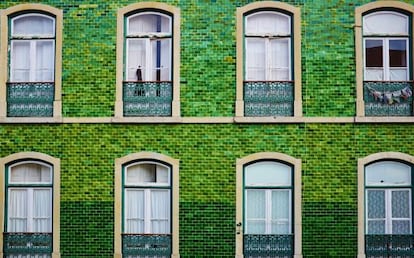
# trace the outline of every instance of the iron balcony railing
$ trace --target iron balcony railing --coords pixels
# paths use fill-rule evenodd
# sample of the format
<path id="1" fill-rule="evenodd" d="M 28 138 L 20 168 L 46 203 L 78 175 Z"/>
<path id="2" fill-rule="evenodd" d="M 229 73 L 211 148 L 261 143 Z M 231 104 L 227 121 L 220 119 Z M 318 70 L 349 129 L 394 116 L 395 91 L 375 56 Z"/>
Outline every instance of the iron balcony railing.
<path id="1" fill-rule="evenodd" d="M 254 258 L 255 257 L 267 257 L 288 258 L 293 257 L 294 250 L 293 235 L 267 235 L 246 234 L 244 237 L 244 257 Z"/>
<path id="2" fill-rule="evenodd" d="M 255 117 L 278 116 L 293 116 L 294 108 L 294 83 L 291 81 L 244 81 L 244 116 Z"/>
<path id="3" fill-rule="evenodd" d="M 365 81 L 363 89 L 365 109 L 365 116 L 411 116 L 413 113 L 413 99 L 412 95 L 413 85 L 413 81 Z"/>
<path id="4" fill-rule="evenodd" d="M 153 82 L 144 81 L 142 82 L 135 82 L 127 81 L 123 83 L 123 104 L 124 116 L 171 116 L 172 112 L 172 82 L 167 81 Z"/>
<path id="5" fill-rule="evenodd" d="M 171 257 L 172 249 L 172 239 L 170 234 L 122 234 L 122 253 L 124 257 L 133 258 L 143 257 L 164 258 Z"/>
<path id="6" fill-rule="evenodd" d="M 365 252 L 367 258 L 384 257 L 398 257 L 402 258 L 409 257 L 414 257 L 414 235 L 365 235 Z"/>
<path id="7" fill-rule="evenodd" d="M 3 233 L 3 250 L 5 257 L 40 257 L 44 258 L 51 257 L 52 251 L 52 233 Z"/>
<path id="8" fill-rule="evenodd" d="M 54 82 L 7 82 L 7 116 L 12 117 L 53 117 L 53 104 L 55 91 Z"/>

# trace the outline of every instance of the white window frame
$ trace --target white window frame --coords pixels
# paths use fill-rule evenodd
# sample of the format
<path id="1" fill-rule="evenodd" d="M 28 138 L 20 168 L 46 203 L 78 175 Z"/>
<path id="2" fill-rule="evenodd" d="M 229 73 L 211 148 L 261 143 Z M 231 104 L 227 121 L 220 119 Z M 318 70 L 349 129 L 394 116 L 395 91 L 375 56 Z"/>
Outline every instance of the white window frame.
<path id="1" fill-rule="evenodd" d="M 14 17 L 11 20 L 11 29 L 10 50 L 10 82 L 20 82 L 15 80 L 14 75 L 14 70 L 13 53 L 15 52 L 14 47 L 14 42 L 25 42 L 30 41 L 29 71 L 29 78 L 28 82 L 43 82 L 36 79 L 36 75 L 37 65 L 36 47 L 39 42 L 52 42 L 52 47 L 53 53 L 51 57 L 49 57 L 53 59 L 52 72 L 52 80 L 46 82 L 55 82 L 55 60 L 56 50 L 55 52 L 56 21 L 53 17 L 46 15 L 34 12 L 34 13 L 25 14 Z M 37 16 L 48 19 L 52 21 L 53 35 L 40 35 L 32 34 L 26 35 L 14 34 L 14 22 L 17 20 L 29 16 Z"/>
<path id="2" fill-rule="evenodd" d="M 391 80 L 390 76 L 391 70 L 396 69 L 401 69 L 404 67 L 400 67 L 396 68 L 390 67 L 389 52 L 390 52 L 389 45 L 389 41 L 392 40 L 405 40 L 406 42 L 406 62 L 407 66 L 405 68 L 407 76 L 406 76 L 405 80 L 409 80 L 410 67 L 409 56 L 410 56 L 409 49 L 409 41 L 408 36 L 403 38 L 389 37 L 373 37 L 369 36 L 371 37 L 364 37 L 364 45 L 363 49 L 364 53 L 364 78 L 368 77 L 366 76 L 367 72 L 372 69 L 373 70 L 377 70 L 382 69 L 383 75 L 383 79 L 380 81 L 389 81 Z M 366 41 L 368 40 L 380 40 L 384 43 L 382 44 L 383 48 L 383 52 L 382 54 L 383 56 L 383 66 L 381 67 L 366 67 Z"/>
<path id="3" fill-rule="evenodd" d="M 385 221 L 385 234 L 393 234 L 392 223 L 394 221 L 410 221 L 410 234 L 412 234 L 412 207 L 411 188 L 370 188 L 366 190 L 366 197 L 369 191 L 384 191 L 385 195 L 385 218 L 381 219 L 382 218 L 371 218 L 373 219 L 368 218 L 368 213 L 369 201 L 367 197 L 366 202 L 366 221 L 365 225 L 366 229 L 366 234 L 368 234 L 368 221 Z M 409 218 L 392 218 L 392 193 L 397 191 L 409 191 Z"/>
<path id="4" fill-rule="evenodd" d="M 264 220 L 260 218 L 255 218 L 247 219 L 247 210 L 246 207 L 244 211 L 245 223 L 246 228 L 247 226 L 247 221 L 265 221 L 265 230 L 264 235 L 272 234 L 272 223 L 281 221 L 288 224 L 288 233 L 284 234 L 292 234 L 292 189 L 275 188 L 269 189 L 254 188 L 250 188 L 245 190 L 245 195 L 246 197 L 249 190 L 258 191 L 264 191 L 265 195 L 265 216 Z M 288 210 L 288 220 L 283 219 L 279 219 L 273 220 L 272 217 L 272 193 L 276 191 L 281 192 L 289 192 L 289 197 L 288 201 L 289 205 Z M 248 205 L 247 199 L 245 199 L 245 207 L 249 206 Z M 245 229 L 246 233 L 244 234 L 256 234 L 254 233 L 247 232 L 247 228 Z"/>

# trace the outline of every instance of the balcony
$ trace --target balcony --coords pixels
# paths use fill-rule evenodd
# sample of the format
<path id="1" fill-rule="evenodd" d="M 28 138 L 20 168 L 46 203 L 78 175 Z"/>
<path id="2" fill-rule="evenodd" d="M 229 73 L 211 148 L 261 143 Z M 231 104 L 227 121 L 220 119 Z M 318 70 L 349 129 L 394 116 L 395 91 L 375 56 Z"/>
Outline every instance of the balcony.
<path id="1" fill-rule="evenodd" d="M 135 116 L 171 116 L 172 110 L 172 82 L 166 82 L 123 82 L 123 108 L 124 116 L 134 117 Z"/>
<path id="2" fill-rule="evenodd" d="M 288 258 L 293 257 L 294 244 L 293 243 L 293 235 L 253 235 L 249 234 L 244 236 L 244 257 L 248 258 L 259 257 L 269 257 Z"/>
<path id="3" fill-rule="evenodd" d="M 367 258 L 382 257 L 414 257 L 414 235 L 365 235 L 365 252 Z"/>
<path id="4" fill-rule="evenodd" d="M 8 82 L 7 85 L 7 117 L 53 117 L 54 86 L 54 82 Z"/>
<path id="5" fill-rule="evenodd" d="M 122 234 L 122 253 L 125 257 L 134 258 L 143 257 L 164 258 L 171 257 L 172 249 L 171 247 L 172 245 L 171 235 L 163 234 Z"/>
<path id="6" fill-rule="evenodd" d="M 51 257 L 52 251 L 52 233 L 3 233 L 4 238 L 3 249 L 5 257 L 24 257 L 28 256 L 33 257 L 35 256 L 44 258 Z"/>
<path id="7" fill-rule="evenodd" d="M 244 81 L 244 116 L 253 117 L 285 116 L 293 116 L 294 96 L 294 83 L 290 81 Z"/>
<path id="8" fill-rule="evenodd" d="M 365 109 L 365 116 L 411 116 L 413 111 L 412 82 L 406 81 L 402 82 L 390 81 L 364 81 L 364 90 L 363 90 Z"/>

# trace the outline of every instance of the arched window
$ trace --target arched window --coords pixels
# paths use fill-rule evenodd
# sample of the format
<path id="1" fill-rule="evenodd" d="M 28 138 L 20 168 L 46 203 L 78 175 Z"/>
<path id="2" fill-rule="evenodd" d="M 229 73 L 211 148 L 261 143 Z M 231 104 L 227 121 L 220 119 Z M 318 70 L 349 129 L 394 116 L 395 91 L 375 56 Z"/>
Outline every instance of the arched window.
<path id="1" fill-rule="evenodd" d="M 4 185 L 4 194 L 3 213 L 0 217 L 4 219 L 4 227 L 2 237 L 2 245 L 3 249 L 0 250 L 6 257 L 26 257 L 35 253 L 40 257 L 56 257 L 60 256 L 59 252 L 60 222 L 60 196 L 59 191 L 60 185 L 59 160 L 43 154 L 37 153 L 19 153 L 0 159 L 0 163 L 4 172 L 0 178 Z"/>
<path id="2" fill-rule="evenodd" d="M 412 200 L 413 198 L 412 157 L 401 153 L 381 153 L 372 155 L 360 160 L 360 170 L 359 183 L 362 191 L 360 191 L 360 211 L 364 211 L 362 216 L 364 228 L 359 228 L 360 236 L 360 241 L 365 244 L 359 248 L 359 254 L 363 253 L 368 257 L 401 256 L 405 254 L 412 254 L 414 250 L 412 246 L 413 239 L 413 209 Z"/>
<path id="3" fill-rule="evenodd" d="M 413 111 L 412 84 L 413 77 L 412 72 L 412 18 L 414 9 L 412 5 L 396 1 L 376 1 L 356 8 L 355 19 L 356 19 L 355 34 L 356 57 L 357 77 L 357 116 L 411 116 Z"/>
<path id="4" fill-rule="evenodd" d="M 62 25 L 63 15 L 62 11 L 46 5 L 38 4 L 22 4 L 8 8 L 1 13 L 1 22 L 8 25 L 2 26 L 2 38 L 8 39 L 7 44 L 3 44 L 1 48 L 0 57 L 3 67 L 9 67 L 0 72 L 0 80 L 8 83 L 3 87 L 4 101 L 0 100 L 1 103 L 6 103 L 7 105 L 4 109 L 4 114 L 0 114 L 2 116 L 14 117 L 18 121 L 19 117 L 29 117 L 44 121 L 45 117 L 53 117 L 57 119 L 61 118 L 61 60 L 62 38 Z"/>
<path id="5" fill-rule="evenodd" d="M 142 152 L 140 153 L 132 154 L 116 160 L 115 174 L 115 257 L 143 257 L 150 254 L 157 257 L 179 257 L 179 245 L 178 208 L 179 196 L 178 198 L 179 182 L 178 161 L 157 153 Z"/>
<path id="6" fill-rule="evenodd" d="M 286 155 L 275 153 L 257 153 L 244 158 L 238 161 L 237 168 L 237 198 L 236 253 L 236 257 L 301 257 L 301 197 L 300 160 L 294 159 Z"/>
<path id="7" fill-rule="evenodd" d="M 300 14 L 299 9 L 284 3 L 267 1 L 252 3 L 237 9 L 237 93 L 236 116 L 255 117 L 301 116 L 301 109 L 300 33 Z"/>
<path id="8" fill-rule="evenodd" d="M 180 34 L 179 9 L 162 3 L 144 2 L 130 5 L 119 10 L 118 15 L 117 74 L 117 104 L 115 110 L 115 117 L 179 117 L 179 38 Z"/>

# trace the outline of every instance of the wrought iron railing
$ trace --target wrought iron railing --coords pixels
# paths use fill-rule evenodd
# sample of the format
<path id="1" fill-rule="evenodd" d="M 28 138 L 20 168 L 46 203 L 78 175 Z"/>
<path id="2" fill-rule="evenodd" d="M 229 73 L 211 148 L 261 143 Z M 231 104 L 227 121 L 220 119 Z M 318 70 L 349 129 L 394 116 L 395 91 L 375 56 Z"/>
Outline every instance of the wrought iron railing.
<path id="1" fill-rule="evenodd" d="M 365 252 L 367 258 L 382 257 L 414 257 L 414 235 L 365 235 Z"/>
<path id="2" fill-rule="evenodd" d="M 269 257 L 288 258 L 293 257 L 294 250 L 293 235 L 263 235 L 246 234 L 244 237 L 244 257 Z"/>
<path id="3" fill-rule="evenodd" d="M 161 81 L 163 82 L 123 82 L 123 104 L 124 116 L 171 116 L 172 108 L 172 82 Z"/>
<path id="4" fill-rule="evenodd" d="M 294 83 L 290 81 L 244 81 L 244 116 L 254 117 L 275 116 L 293 116 L 294 108 Z"/>
<path id="5" fill-rule="evenodd" d="M 53 116 L 53 104 L 55 91 L 54 82 L 8 82 L 7 85 L 7 115 L 10 117 L 49 117 Z"/>
<path id="6" fill-rule="evenodd" d="M 143 257 L 166 258 L 171 256 L 172 250 L 172 242 L 171 235 L 167 234 L 122 234 L 122 253 L 124 257 L 132 258 Z"/>
<path id="7" fill-rule="evenodd" d="M 4 238 L 3 239 L 3 250 L 5 257 L 50 257 L 52 253 L 52 233 L 12 233 L 3 233 Z"/>
<path id="8" fill-rule="evenodd" d="M 368 116 L 411 116 L 413 113 L 413 102 L 412 91 L 413 89 L 411 81 L 395 82 L 397 81 L 365 81 L 363 95 L 364 93 L 365 115 Z"/>

